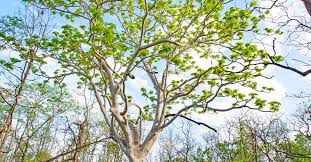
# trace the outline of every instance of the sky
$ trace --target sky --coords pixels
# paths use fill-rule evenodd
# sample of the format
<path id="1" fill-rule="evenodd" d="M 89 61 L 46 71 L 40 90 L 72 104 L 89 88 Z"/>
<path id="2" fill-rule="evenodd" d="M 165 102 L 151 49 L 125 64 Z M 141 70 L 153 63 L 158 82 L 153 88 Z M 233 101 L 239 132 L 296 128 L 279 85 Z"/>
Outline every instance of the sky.
<path id="1" fill-rule="evenodd" d="M 311 92 L 311 76 L 303 77 L 293 72 L 275 67 L 269 67 L 265 73 L 271 75 L 276 76 L 271 80 L 260 80 L 260 84 L 266 84 L 275 88 L 275 92 L 273 92 L 265 97 L 280 101 L 282 105 L 280 111 L 277 113 L 286 119 L 289 115 L 293 113 L 297 110 L 299 103 L 305 101 L 305 99 L 299 99 L 286 96 L 289 95 L 298 94 L 302 91 L 306 93 Z M 195 115 L 194 118 L 206 123 L 219 129 L 224 122 L 224 121 L 241 112 L 240 110 L 235 110 L 237 111 L 232 111 L 223 113 L 211 114 Z M 286 46 L 281 42 L 285 39 L 284 35 L 277 38 L 278 44 L 276 45 L 280 48 L 277 48 L 278 52 L 287 57 L 291 64 L 296 62 L 291 62 L 292 58 L 301 59 L 305 61 L 310 61 L 310 56 L 307 55 L 309 52 L 304 50 L 300 51 Z M 9 14 L 13 14 L 17 11 L 19 7 L 22 7 L 20 0 L 0 0 L 0 17 Z M 287 3 L 292 7 L 288 9 L 289 14 L 294 15 L 309 16 L 304 7 L 302 1 L 292 0 L 288 0 Z M 144 85 L 148 84 L 146 80 L 141 76 L 138 75 L 136 80 L 129 83 L 133 88 L 137 88 L 137 80 Z M 199 127 L 195 127 L 197 136 L 201 136 L 208 131 L 206 128 Z M 302 38 L 311 41 L 311 35 L 303 35 Z M 275 11 L 270 14 L 273 16 L 278 16 L 281 11 Z M 271 114 L 264 113 L 260 113 L 257 111 L 251 111 L 257 114 L 266 116 Z M 302 70 L 308 67 L 300 66 L 296 67 Z M 220 107 L 225 105 L 222 103 L 217 103 Z M 266 40 L 271 42 L 271 37 Z M 271 25 L 268 22 L 267 25 Z"/>

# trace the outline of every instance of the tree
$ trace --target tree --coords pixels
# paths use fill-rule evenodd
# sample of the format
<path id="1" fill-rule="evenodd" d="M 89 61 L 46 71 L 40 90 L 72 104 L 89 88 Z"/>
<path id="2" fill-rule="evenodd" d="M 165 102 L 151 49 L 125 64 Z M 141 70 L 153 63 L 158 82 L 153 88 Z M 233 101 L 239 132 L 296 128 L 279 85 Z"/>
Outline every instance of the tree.
<path id="1" fill-rule="evenodd" d="M 193 126 L 193 123 L 189 123 L 191 122 L 189 121 L 186 122 L 182 121 L 182 124 L 180 129 L 182 133 L 182 135 L 179 140 L 182 147 L 180 148 L 178 152 L 177 152 L 179 157 L 181 160 L 182 161 L 186 161 L 186 162 L 194 160 L 191 158 L 193 158 L 195 147 L 196 146 L 195 141 L 193 137 L 193 135 L 191 131 L 191 127 Z"/>
<path id="2" fill-rule="evenodd" d="M 218 133 L 217 135 L 214 131 L 213 133 L 208 133 L 204 135 L 203 140 L 204 138 L 204 142 L 203 146 L 199 147 L 197 150 L 197 154 L 194 158 L 201 162 L 202 161 L 221 161 L 219 160 L 220 156 L 219 150 L 220 138 Z"/>
<path id="3" fill-rule="evenodd" d="M 299 1 L 293 0 L 270 0 L 265 3 L 271 3 L 267 5 L 271 7 L 271 12 L 276 14 L 272 14 L 265 18 L 266 25 L 270 26 L 274 29 L 269 31 L 269 34 L 264 36 L 266 38 L 257 37 L 257 39 L 264 47 L 269 53 L 269 57 L 270 59 L 269 64 L 293 72 L 302 76 L 308 76 L 311 72 L 310 63 L 305 56 L 309 55 L 310 49 L 310 41 L 311 28 L 310 15 L 306 12 L 296 12 L 297 8 L 293 8 L 294 4 L 298 4 L 299 9 L 305 10 L 311 13 L 310 10 L 311 0 L 303 0 Z M 273 57 L 278 54 L 282 54 L 284 56 L 283 58 L 277 57 Z M 268 6 L 260 6 L 264 8 Z"/>
<path id="4" fill-rule="evenodd" d="M 159 161 L 165 162 L 169 162 L 176 161 L 178 162 L 183 161 L 189 162 L 187 161 L 192 161 L 195 159 L 194 154 L 195 156 L 196 142 L 192 134 L 191 128 L 194 124 L 190 122 L 192 121 L 184 120 L 180 120 L 181 124 L 177 126 L 172 124 L 178 131 L 173 131 L 172 127 L 168 129 L 160 135 L 159 140 L 159 150 L 158 154 L 160 155 Z"/>
<path id="5" fill-rule="evenodd" d="M 264 111 L 276 111 L 281 103 L 274 101 L 269 102 L 257 96 L 257 92 L 270 92 L 274 88 L 258 86 L 254 78 L 265 77 L 262 72 L 268 64 L 270 58 L 267 52 L 244 40 L 242 36 L 260 32 L 258 24 L 265 16 L 258 11 L 255 1 L 237 8 L 231 0 L 201 0 L 173 1 L 156 0 L 152 1 L 96 0 L 83 1 L 73 0 L 24 0 L 43 9 L 48 8 L 57 16 L 66 22 L 42 43 L 40 47 L 48 57 L 57 60 L 60 68 L 51 77 L 44 73 L 47 78 L 55 78 L 55 82 L 62 82 L 64 77 L 79 76 L 78 86 L 87 85 L 94 94 L 112 138 L 119 145 L 130 161 L 141 161 L 145 159 L 157 139 L 160 132 L 179 117 L 195 112 L 204 113 L 208 111 L 228 111 L 234 109 L 246 108 Z M 152 86 L 137 88 L 129 86 L 130 80 L 138 81 L 140 75 Z M 228 101 L 229 107 L 224 108 L 211 107 L 212 103 L 218 100 Z M 147 132 L 147 136 L 142 136 L 143 120 L 152 126 Z M 247 89 L 250 93 L 243 93 L 238 87 Z M 273 56 L 274 59 L 282 56 Z M 144 103 L 138 102 L 144 99 Z"/>
<path id="6" fill-rule="evenodd" d="M 61 119 L 59 118 L 64 117 L 64 113 L 68 113 L 73 111 L 76 107 L 69 93 L 55 86 L 55 87 L 50 86 L 39 83 L 34 83 L 29 85 L 25 85 L 23 93 L 20 97 L 20 101 L 15 110 L 15 115 L 13 119 L 16 122 L 12 125 L 9 136 L 9 142 L 5 145 L 3 155 L 0 160 L 17 160 L 24 161 L 35 157 L 39 158 L 43 158 L 43 154 L 49 155 L 49 146 L 52 140 L 51 134 L 55 131 L 53 127 L 55 121 Z"/>
<path id="7" fill-rule="evenodd" d="M 311 105 L 307 102 L 302 103 L 299 109 L 293 114 L 292 114 L 294 121 L 293 119 L 293 124 L 296 131 L 303 135 L 310 140 L 311 140 Z"/>
<path id="8" fill-rule="evenodd" d="M 160 154 L 159 160 L 164 162 L 165 161 L 170 161 L 168 162 L 175 160 L 177 157 L 178 148 L 177 148 L 180 141 L 179 140 L 179 135 L 175 134 L 172 128 L 171 128 L 169 129 L 168 129 L 163 133 L 160 135 L 158 143 L 159 143 L 159 156 Z"/>
<path id="9" fill-rule="evenodd" d="M 36 70 L 37 64 L 43 63 L 43 61 L 39 54 L 39 46 L 47 31 L 47 27 L 49 20 L 48 16 L 41 14 L 41 10 L 36 12 L 30 8 L 32 6 L 26 6 L 24 12 L 20 12 L 18 16 L 10 16 L 2 17 L 0 21 L 0 49 L 3 53 L 0 58 L 0 75 L 1 79 L 0 92 L 0 108 L 1 112 L 0 127 L 0 156 L 2 155 L 4 146 L 8 140 L 11 128 L 15 110 L 18 105 L 25 86 L 31 77 L 31 73 Z"/>
<path id="10" fill-rule="evenodd" d="M 269 161 L 284 161 L 288 160 L 293 161 L 310 161 L 311 158 L 310 141 L 306 136 L 297 130 L 291 130 L 289 123 L 285 122 L 279 117 L 260 118 L 250 114 L 244 114 L 225 123 L 220 137 L 210 135 L 205 138 L 206 143 L 205 146 L 205 150 L 199 154 L 202 157 L 209 158 L 210 161 L 262 161 L 260 160 Z M 298 117 L 294 115 L 289 118 L 294 120 Z"/>

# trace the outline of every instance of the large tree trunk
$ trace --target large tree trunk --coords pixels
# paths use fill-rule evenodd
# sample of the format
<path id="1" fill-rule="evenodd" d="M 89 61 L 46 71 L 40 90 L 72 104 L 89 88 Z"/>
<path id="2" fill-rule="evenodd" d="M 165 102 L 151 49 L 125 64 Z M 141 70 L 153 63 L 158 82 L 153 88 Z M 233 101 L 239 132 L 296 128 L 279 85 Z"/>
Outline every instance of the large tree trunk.
<path id="1" fill-rule="evenodd" d="M 139 151 L 139 149 L 135 149 L 136 146 L 134 146 L 134 148 L 130 150 L 126 151 L 126 155 L 128 158 L 130 162 L 142 162 L 146 160 L 148 155 L 148 152 L 144 151 Z"/>
<path id="2" fill-rule="evenodd" d="M 142 161 L 146 160 L 147 157 L 140 157 L 132 156 L 128 156 L 129 161 L 132 162 L 144 162 Z"/>
<path id="3" fill-rule="evenodd" d="M 157 139 L 157 135 L 158 133 L 157 129 L 153 129 L 146 138 L 143 143 L 133 143 L 125 150 L 123 150 L 128 158 L 130 162 L 142 162 L 146 160 L 148 156 L 151 149 L 155 143 Z"/>
<path id="4" fill-rule="evenodd" d="M 131 145 L 125 150 L 123 150 L 130 162 L 142 162 L 146 159 L 148 155 L 148 151 L 144 150 L 141 149 L 143 148 L 138 145 L 133 144 Z"/>

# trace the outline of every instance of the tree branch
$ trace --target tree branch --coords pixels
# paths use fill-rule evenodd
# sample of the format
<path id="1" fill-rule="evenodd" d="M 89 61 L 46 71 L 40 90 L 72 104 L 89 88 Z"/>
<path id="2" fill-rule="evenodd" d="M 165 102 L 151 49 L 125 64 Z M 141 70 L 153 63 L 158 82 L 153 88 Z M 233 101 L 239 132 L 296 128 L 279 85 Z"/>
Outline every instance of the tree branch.
<path id="1" fill-rule="evenodd" d="M 164 118 L 172 117 L 176 115 L 192 122 L 196 123 L 198 125 L 202 125 L 212 130 L 217 133 L 217 130 L 214 128 L 202 122 L 199 122 L 192 119 L 183 115 L 179 114 L 169 114 L 164 116 L 166 117 Z"/>
<path id="2" fill-rule="evenodd" d="M 284 69 L 286 69 L 294 72 L 302 76 L 306 76 L 310 74 L 311 72 L 311 68 L 305 71 L 301 71 L 293 67 L 285 65 L 280 64 L 274 61 L 272 57 L 269 54 L 268 56 L 271 62 L 272 63 L 268 63 L 279 67 L 280 67 Z M 273 42 L 273 48 L 274 54 L 276 54 L 275 45 L 275 40 L 277 39 L 274 39 Z"/>
<path id="3" fill-rule="evenodd" d="M 50 162 L 59 158 L 66 155 L 78 150 L 82 149 L 89 146 L 100 142 L 104 142 L 106 140 L 111 138 L 112 137 L 109 137 L 99 140 L 94 141 L 81 146 L 71 150 L 57 155 L 53 157 L 46 160 L 41 161 L 43 162 Z"/>

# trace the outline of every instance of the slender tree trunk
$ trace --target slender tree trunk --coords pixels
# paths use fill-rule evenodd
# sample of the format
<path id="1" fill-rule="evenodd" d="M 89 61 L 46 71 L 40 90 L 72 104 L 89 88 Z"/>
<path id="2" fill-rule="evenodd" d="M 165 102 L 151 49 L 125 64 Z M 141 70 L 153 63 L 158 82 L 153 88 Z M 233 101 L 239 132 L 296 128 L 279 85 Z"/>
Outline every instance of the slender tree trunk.
<path id="1" fill-rule="evenodd" d="M 13 144 L 13 136 L 12 136 L 10 141 L 9 146 L 6 152 L 3 157 L 3 161 L 6 162 L 8 159 L 7 158 L 12 148 Z"/>
<path id="2" fill-rule="evenodd" d="M 19 103 L 20 98 L 25 84 L 29 74 L 35 58 L 35 54 L 33 54 L 28 63 L 25 64 L 28 66 L 25 66 L 26 68 L 24 72 L 26 72 L 22 75 L 21 80 L 21 84 L 20 82 L 19 87 L 17 93 L 15 97 L 15 100 L 13 104 L 10 109 L 10 111 L 8 115 L 4 126 L 0 133 L 0 138 L 1 142 L 0 147 L 0 155 L 2 155 L 2 150 L 5 144 L 12 125 L 13 115 L 15 109 Z"/>

